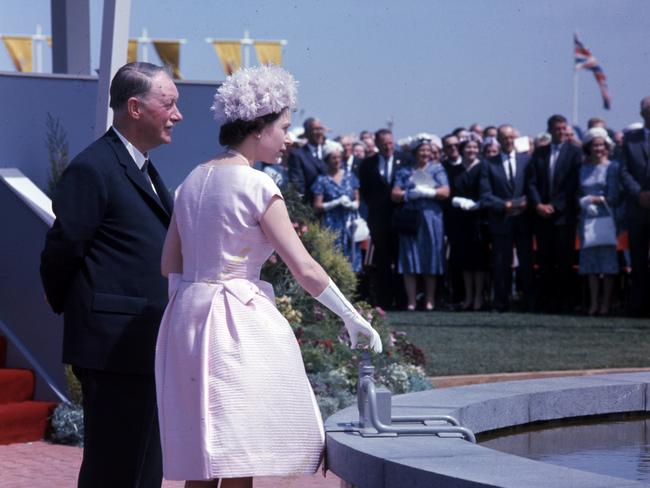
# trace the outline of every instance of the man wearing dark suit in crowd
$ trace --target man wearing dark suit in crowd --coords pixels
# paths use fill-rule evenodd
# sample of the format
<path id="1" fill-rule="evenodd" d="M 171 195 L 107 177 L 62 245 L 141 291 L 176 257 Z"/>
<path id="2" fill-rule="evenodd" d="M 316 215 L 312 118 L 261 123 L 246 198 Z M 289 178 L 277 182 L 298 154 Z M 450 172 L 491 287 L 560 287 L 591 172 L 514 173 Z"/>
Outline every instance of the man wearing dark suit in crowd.
<path id="1" fill-rule="evenodd" d="M 154 358 L 158 328 L 167 300 L 167 283 L 160 271 L 161 252 L 172 211 L 172 198 L 148 157 L 148 152 L 160 145 L 171 142 L 173 126 L 183 118 L 177 105 L 178 93 L 174 83 L 162 68 L 148 63 L 129 63 L 118 70 L 110 86 L 110 105 L 114 113 L 112 127 L 71 161 L 55 190 L 53 204 L 56 220 L 47 235 L 41 258 L 41 274 L 48 302 L 56 313 L 64 313 L 63 362 L 71 364 L 82 386 L 84 417 L 84 449 L 78 484 L 82 488 L 120 487 L 159 488 L 162 480 L 162 464 L 155 391 Z"/>
<path id="2" fill-rule="evenodd" d="M 457 135 L 449 134 L 442 138 L 442 148 L 443 156 L 441 161 L 450 182 L 454 179 L 457 174 L 464 171 L 462 164 L 462 158 L 459 151 L 460 140 Z M 444 215 L 444 225 L 445 233 L 448 237 L 448 242 L 458 242 L 462 238 L 460 235 L 463 231 L 458 224 L 462 210 L 451 205 L 451 198 L 440 202 Z M 446 273 L 447 286 L 451 294 L 450 299 L 452 303 L 458 303 L 464 298 L 464 288 L 462 270 L 455 266 L 453 262 L 448 262 Z"/>
<path id="3" fill-rule="evenodd" d="M 505 311 L 509 309 L 512 272 L 513 248 L 516 248 L 519 265 L 517 271 L 520 286 L 523 293 L 523 309 L 531 311 L 533 304 L 532 222 L 532 217 L 529 210 L 526 194 L 527 190 L 527 168 L 530 157 L 525 153 L 516 153 L 514 145 L 516 135 L 513 127 L 507 123 L 498 128 L 498 141 L 501 147 L 500 154 L 487 160 L 482 169 L 480 184 L 482 205 L 488 209 L 488 221 L 491 237 L 491 248 L 495 299 L 494 308 L 499 311 Z"/>
<path id="4" fill-rule="evenodd" d="M 551 144 L 538 148 L 531 157 L 529 174 L 528 197 L 529 203 L 536 212 L 535 231 L 541 278 L 540 297 L 548 301 L 543 304 L 548 311 L 570 312 L 573 289 L 571 285 L 572 267 L 575 250 L 576 222 L 576 197 L 582 153 L 580 149 L 568 141 L 568 125 L 565 117 L 561 115 L 552 115 L 548 121 L 548 131 L 551 135 Z"/>
<path id="5" fill-rule="evenodd" d="M 373 282 L 379 305 L 384 308 L 392 308 L 396 306 L 401 306 L 404 301 L 404 291 L 400 280 L 395 274 L 398 249 L 398 235 L 392 228 L 392 216 L 394 205 L 391 199 L 391 193 L 397 171 L 404 163 L 404 158 L 394 152 L 394 144 L 392 132 L 387 129 L 380 129 L 375 135 L 375 142 L 379 152 L 364 160 L 360 167 L 359 173 L 361 198 L 365 201 L 368 209 L 368 224 L 374 249 L 374 256 L 373 260 L 376 270 Z"/>
<path id="6" fill-rule="evenodd" d="M 303 201 L 310 205 L 313 203 L 313 195 L 310 188 L 318 176 L 327 174 L 327 166 L 323 159 L 322 150 L 322 146 L 325 140 L 325 129 L 320 120 L 310 117 L 305 120 L 303 125 L 305 136 L 308 142 L 304 146 L 291 151 L 288 160 L 288 170 L 289 180 L 303 197 Z"/>
<path id="7" fill-rule="evenodd" d="M 648 252 L 650 241 L 650 96 L 641 99 L 641 115 L 644 120 L 644 128 L 630 131 L 625 135 L 621 153 L 621 178 L 626 198 L 626 207 L 629 236 L 629 244 L 632 272 L 632 277 L 630 312 L 634 315 L 640 316 L 648 312 L 649 287 L 648 278 Z"/>
<path id="8" fill-rule="evenodd" d="M 354 156 L 353 151 L 354 140 L 349 136 L 342 136 L 340 139 L 340 143 L 343 147 L 342 162 L 343 169 L 347 172 L 353 172 L 358 178 L 359 174 L 359 168 L 361 164 L 362 160 Z"/>

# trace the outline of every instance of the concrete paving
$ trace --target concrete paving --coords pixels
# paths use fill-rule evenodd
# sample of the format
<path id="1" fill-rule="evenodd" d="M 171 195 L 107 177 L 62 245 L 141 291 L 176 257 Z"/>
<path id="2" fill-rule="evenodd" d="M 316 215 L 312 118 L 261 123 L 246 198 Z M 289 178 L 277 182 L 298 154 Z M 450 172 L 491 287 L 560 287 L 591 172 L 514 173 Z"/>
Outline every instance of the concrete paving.
<path id="1" fill-rule="evenodd" d="M 0 445 L 0 487 L 5 488 L 76 488 L 77 476 L 81 461 L 82 449 L 74 447 L 50 444 L 42 441 L 22 444 Z M 274 488 L 278 487 L 295 488 L 340 488 L 340 479 L 332 473 L 328 473 L 325 478 L 320 472 L 312 476 L 306 476 L 287 478 L 258 478 L 254 480 L 254 488 Z M 183 488 L 184 483 L 179 481 L 164 481 L 161 488 Z"/>

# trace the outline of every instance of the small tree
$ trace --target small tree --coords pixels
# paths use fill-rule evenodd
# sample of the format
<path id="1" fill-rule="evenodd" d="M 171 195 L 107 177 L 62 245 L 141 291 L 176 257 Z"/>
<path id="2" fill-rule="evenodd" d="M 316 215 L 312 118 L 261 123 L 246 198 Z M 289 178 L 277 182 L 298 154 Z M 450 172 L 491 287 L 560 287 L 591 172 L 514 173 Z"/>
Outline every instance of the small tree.
<path id="1" fill-rule="evenodd" d="M 69 161 L 69 148 L 67 140 L 67 133 L 63 128 L 58 118 L 53 117 L 48 111 L 46 118 L 46 125 L 47 129 L 46 136 L 46 143 L 48 151 L 49 163 L 49 175 L 47 193 L 51 197 L 58 182 Z"/>

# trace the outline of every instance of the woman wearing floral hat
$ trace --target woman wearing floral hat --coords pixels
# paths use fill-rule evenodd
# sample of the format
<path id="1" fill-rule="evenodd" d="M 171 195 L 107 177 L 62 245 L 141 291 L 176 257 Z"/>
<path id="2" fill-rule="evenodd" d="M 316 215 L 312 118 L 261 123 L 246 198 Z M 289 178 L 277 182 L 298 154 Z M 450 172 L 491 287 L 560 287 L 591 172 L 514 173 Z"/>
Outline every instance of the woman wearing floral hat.
<path id="1" fill-rule="evenodd" d="M 322 458 L 324 436 L 322 422 L 291 327 L 276 308 L 271 284 L 259 280 L 260 267 L 275 250 L 288 266 L 298 283 L 321 303 L 342 318 L 350 336 L 352 347 L 356 347 L 358 333 L 367 337 L 371 349 L 382 351 L 381 338 L 341 293 L 319 264 L 312 259 L 294 231 L 281 192 L 268 175 L 251 167 L 255 161 L 274 162 L 287 150 L 290 113 L 296 102 L 296 81 L 282 68 L 265 66 L 241 70 L 229 77 L 217 91 L 212 109 L 221 125 L 219 141 L 228 150 L 194 169 L 179 188 L 172 220 L 163 251 L 161 272 L 170 279 L 170 299 L 159 330 L 156 357 L 156 381 L 165 479 L 185 479 L 187 487 L 252 487 L 252 477 L 309 474 L 315 472 Z"/>

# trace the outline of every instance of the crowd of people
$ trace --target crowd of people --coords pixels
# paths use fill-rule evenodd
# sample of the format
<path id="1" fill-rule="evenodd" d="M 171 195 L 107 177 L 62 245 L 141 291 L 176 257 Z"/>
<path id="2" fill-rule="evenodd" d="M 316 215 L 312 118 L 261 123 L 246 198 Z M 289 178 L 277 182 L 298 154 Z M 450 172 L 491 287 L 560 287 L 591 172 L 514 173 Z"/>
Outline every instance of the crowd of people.
<path id="1" fill-rule="evenodd" d="M 322 224 L 336 233 L 336 246 L 347 256 L 354 271 L 361 274 L 361 293 L 372 302 L 386 309 L 455 309 L 562 313 L 583 312 L 593 316 L 619 312 L 639 316 L 647 313 L 648 275 L 648 242 L 650 235 L 650 173 L 648 169 L 650 113 L 650 96 L 641 101 L 642 124 L 633 124 L 621 132 L 609 129 L 602 118 L 591 118 L 586 131 L 570 125 L 563 115 L 551 115 L 546 131 L 534 137 L 523 135 L 509 123 L 482 128 L 479 124 L 458 128 L 441 138 L 428 132 L 395 141 L 390 129 L 328 138 L 326 126 L 317 118 L 306 119 L 301 130 L 291 133 L 293 146 L 280 165 L 262 165 L 281 187 L 291 184 L 320 216 Z M 359 232 L 360 218 L 366 220 L 370 233 Z"/>

